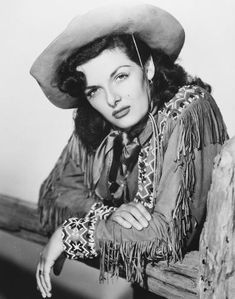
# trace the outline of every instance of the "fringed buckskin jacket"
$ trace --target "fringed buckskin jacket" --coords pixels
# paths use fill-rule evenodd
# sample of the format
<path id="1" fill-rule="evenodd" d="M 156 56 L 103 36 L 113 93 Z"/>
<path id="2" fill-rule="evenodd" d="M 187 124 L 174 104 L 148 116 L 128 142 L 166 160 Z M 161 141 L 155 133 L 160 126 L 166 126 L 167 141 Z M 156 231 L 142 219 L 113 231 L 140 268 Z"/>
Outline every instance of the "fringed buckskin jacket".
<path id="1" fill-rule="evenodd" d="M 207 194 L 210 186 L 214 158 L 220 150 L 221 146 L 228 137 L 226 129 L 220 112 L 212 96 L 199 86 L 188 86 L 181 87 L 175 96 L 153 115 L 149 113 L 149 118 L 145 127 L 134 140 L 139 146 L 138 154 L 131 168 L 124 174 L 121 167 L 114 163 L 114 141 L 117 135 L 114 130 L 105 138 L 95 153 L 88 153 L 76 135 L 72 136 L 52 171 L 41 187 L 39 205 L 42 224 L 47 231 L 51 232 L 59 225 L 63 223 L 63 238 L 65 253 L 68 258 L 80 260 L 100 257 L 101 280 L 106 271 L 118 275 L 120 267 L 124 272 L 128 280 L 137 281 L 141 280 L 143 268 L 147 261 L 170 260 L 179 260 L 187 250 L 193 249 L 198 240 L 205 219 Z M 109 216 L 122 204 L 130 201 L 141 202 L 152 215 L 149 226 L 139 231 L 134 228 L 124 228 L 113 221 Z M 128 145 L 122 151 L 129 152 Z"/>

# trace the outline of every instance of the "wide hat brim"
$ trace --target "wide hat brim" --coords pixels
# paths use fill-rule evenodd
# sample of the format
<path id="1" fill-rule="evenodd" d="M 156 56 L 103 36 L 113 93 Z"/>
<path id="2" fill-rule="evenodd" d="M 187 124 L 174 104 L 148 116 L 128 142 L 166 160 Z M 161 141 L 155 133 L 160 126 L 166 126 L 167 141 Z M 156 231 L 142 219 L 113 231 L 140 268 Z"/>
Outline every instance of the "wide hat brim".
<path id="1" fill-rule="evenodd" d="M 92 10 L 85 14 L 74 18 L 68 26 L 42 53 L 36 60 L 32 66 L 30 72 L 32 76 L 36 79 L 47 97 L 55 106 L 62 108 L 77 108 L 79 99 L 72 97 L 58 89 L 56 82 L 56 75 L 58 67 L 63 61 L 69 57 L 74 50 L 79 48 L 96 39 L 105 35 L 122 33 L 133 34 L 144 42 L 152 49 L 161 49 L 174 60 L 178 57 L 184 42 L 185 37 L 184 30 L 180 23 L 169 13 L 155 6 L 146 4 L 131 6 L 108 6 Z"/>

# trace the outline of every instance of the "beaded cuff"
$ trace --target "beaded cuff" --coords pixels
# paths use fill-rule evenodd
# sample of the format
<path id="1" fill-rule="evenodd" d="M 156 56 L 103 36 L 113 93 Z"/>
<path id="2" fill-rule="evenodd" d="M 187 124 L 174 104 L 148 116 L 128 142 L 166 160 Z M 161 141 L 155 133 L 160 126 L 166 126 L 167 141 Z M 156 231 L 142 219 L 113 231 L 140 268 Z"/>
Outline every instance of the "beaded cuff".
<path id="1" fill-rule="evenodd" d="M 62 228 L 62 237 L 63 241 L 64 251 L 68 259 L 73 259 L 78 260 L 82 258 L 95 258 L 98 254 L 95 248 L 94 234 L 96 222 L 99 220 L 105 219 L 117 209 L 115 208 L 106 206 L 101 203 L 94 203 L 87 215 L 83 218 L 75 218 L 77 217 L 70 218 L 64 221 Z"/>

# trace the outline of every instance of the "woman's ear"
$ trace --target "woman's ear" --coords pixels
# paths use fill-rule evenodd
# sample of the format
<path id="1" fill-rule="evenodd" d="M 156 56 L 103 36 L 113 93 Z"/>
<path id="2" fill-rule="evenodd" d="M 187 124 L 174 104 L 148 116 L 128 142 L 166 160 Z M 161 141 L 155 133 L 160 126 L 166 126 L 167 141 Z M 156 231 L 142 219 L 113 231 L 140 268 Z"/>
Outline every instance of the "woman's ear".
<path id="1" fill-rule="evenodd" d="M 148 80 L 152 80 L 152 79 L 154 76 L 155 72 L 155 68 L 152 56 L 150 56 L 145 65 L 145 68 L 146 76 Z"/>

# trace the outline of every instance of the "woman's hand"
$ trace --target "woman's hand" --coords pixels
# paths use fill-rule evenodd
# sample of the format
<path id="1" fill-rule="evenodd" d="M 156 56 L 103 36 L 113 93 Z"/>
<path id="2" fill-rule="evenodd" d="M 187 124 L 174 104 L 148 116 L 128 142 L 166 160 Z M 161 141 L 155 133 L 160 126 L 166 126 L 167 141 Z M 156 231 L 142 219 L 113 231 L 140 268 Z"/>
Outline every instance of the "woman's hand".
<path id="1" fill-rule="evenodd" d="M 51 286 L 50 271 L 58 257 L 60 256 L 63 251 L 62 230 L 60 226 L 53 234 L 50 239 L 46 246 L 44 248 L 40 255 L 40 259 L 37 268 L 36 272 L 37 286 L 40 291 L 43 298 L 50 297 L 51 297 L 51 291 L 52 287 Z"/>
<path id="2" fill-rule="evenodd" d="M 127 204 L 123 204 L 111 215 L 110 219 L 111 219 L 119 224 L 123 227 L 125 228 L 129 228 L 133 227 L 138 230 L 142 230 L 142 229 L 147 227 L 150 220 L 151 220 L 151 216 L 150 214 L 144 206 L 140 203 L 139 203 L 132 202 Z"/>

